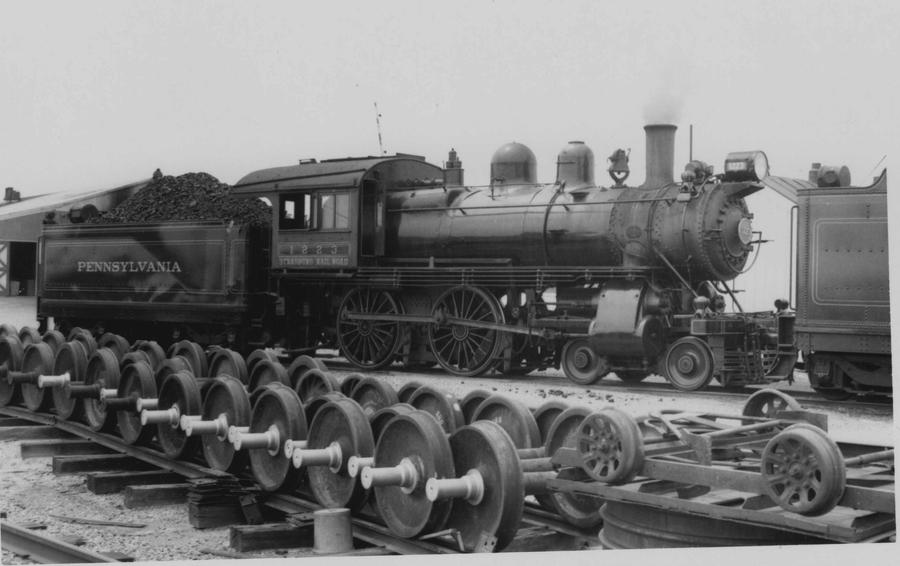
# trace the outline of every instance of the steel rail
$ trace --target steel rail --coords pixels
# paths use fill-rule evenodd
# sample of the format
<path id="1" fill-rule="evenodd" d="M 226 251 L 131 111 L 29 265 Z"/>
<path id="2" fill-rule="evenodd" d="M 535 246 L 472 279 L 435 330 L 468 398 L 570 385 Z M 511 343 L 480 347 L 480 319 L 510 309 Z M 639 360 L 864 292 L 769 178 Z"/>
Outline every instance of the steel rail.
<path id="1" fill-rule="evenodd" d="M 3 520 L 0 524 L 0 543 L 3 549 L 38 563 L 46 564 L 118 562 L 118 561 L 105 555 L 80 548 L 74 545 L 36 532 Z"/>

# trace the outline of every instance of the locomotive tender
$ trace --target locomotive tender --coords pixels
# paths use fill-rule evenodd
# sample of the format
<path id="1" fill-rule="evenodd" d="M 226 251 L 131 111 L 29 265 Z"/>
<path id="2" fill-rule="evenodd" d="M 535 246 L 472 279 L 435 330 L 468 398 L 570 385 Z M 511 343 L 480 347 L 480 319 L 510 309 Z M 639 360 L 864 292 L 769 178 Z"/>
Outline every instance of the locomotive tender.
<path id="1" fill-rule="evenodd" d="M 120 334 L 164 339 L 174 331 L 205 343 L 228 342 L 245 349 L 276 344 L 296 352 L 334 345 L 358 368 L 378 369 L 398 361 L 407 366 L 438 364 L 453 374 L 470 376 L 496 370 L 511 375 L 558 366 L 576 383 L 589 384 L 612 372 L 628 382 L 658 371 L 679 389 L 700 390 L 714 378 L 727 387 L 791 378 L 795 356 L 792 313 L 725 313 L 728 282 L 743 271 L 760 239 L 743 198 L 761 189 L 767 166 L 762 152 L 731 153 L 720 176 L 702 161 L 689 162 L 677 183 L 673 177 L 675 126 L 647 125 L 647 176 L 643 186 L 627 187 L 627 155 L 620 149 L 611 157 L 611 187 L 595 184 L 593 154 L 582 142 L 571 142 L 559 154 L 555 183 L 537 183 L 535 155 L 523 144 L 506 144 L 493 155 L 490 186 L 464 186 L 462 169 L 454 151 L 443 169 L 412 155 L 302 161 L 297 165 L 255 171 L 233 186 L 233 194 L 266 199 L 273 205 L 271 233 L 262 235 L 246 227 L 181 224 L 57 227 L 44 231 L 39 317 L 98 323 Z M 133 273 L 161 266 L 160 273 Z"/>

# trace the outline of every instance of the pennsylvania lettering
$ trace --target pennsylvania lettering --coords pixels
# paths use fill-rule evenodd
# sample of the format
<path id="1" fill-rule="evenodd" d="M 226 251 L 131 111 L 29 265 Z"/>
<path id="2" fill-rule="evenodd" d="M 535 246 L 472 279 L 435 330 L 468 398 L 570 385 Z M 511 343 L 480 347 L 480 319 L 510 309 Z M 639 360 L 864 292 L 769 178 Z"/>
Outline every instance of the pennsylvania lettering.
<path id="1" fill-rule="evenodd" d="M 77 272 L 123 273 L 127 273 L 131 272 L 138 273 L 160 272 L 169 273 L 181 273 L 182 269 L 178 261 L 77 261 Z"/>

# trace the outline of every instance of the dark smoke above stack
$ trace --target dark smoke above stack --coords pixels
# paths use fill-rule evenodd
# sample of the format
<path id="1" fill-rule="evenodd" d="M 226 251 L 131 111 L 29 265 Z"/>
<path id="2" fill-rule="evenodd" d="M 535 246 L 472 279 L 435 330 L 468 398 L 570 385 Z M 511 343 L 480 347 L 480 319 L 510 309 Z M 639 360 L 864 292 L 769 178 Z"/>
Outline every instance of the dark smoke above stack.
<path id="1" fill-rule="evenodd" d="M 674 166 L 675 134 L 677 126 L 669 124 L 649 124 L 644 127 L 646 136 L 646 178 L 642 187 L 660 187 L 674 182 Z"/>

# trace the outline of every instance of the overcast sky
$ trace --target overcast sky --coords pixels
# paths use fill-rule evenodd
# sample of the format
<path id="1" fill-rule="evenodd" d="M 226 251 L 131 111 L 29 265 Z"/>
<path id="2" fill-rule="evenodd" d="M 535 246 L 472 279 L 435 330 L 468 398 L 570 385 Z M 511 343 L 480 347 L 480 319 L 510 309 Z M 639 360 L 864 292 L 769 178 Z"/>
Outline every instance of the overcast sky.
<path id="1" fill-rule="evenodd" d="M 25 195 L 58 190 L 105 187 L 145 178 L 158 166 L 168 175 L 203 170 L 230 184 L 254 169 L 293 163 L 297 158 L 378 154 L 379 149 L 373 103 L 378 101 L 385 150 L 422 154 L 440 164 L 451 146 L 459 151 L 469 183 L 486 183 L 491 153 L 511 139 L 529 145 L 538 156 L 540 180 L 553 180 L 556 154 L 569 139 L 585 140 L 596 154 L 600 180 L 605 180 L 605 160 L 617 147 L 632 148 L 633 182 L 643 180 L 643 130 L 647 120 L 673 121 L 679 125 L 677 170 L 687 158 L 688 124 L 695 124 L 694 156 L 721 168 L 726 152 L 761 148 L 768 153 L 774 174 L 804 177 L 812 160 L 849 165 L 856 181 L 868 178 L 885 153 L 890 111 L 899 89 L 888 62 L 896 64 L 897 2 L 445 2 L 31 2 L 0 3 L 0 185 L 16 187 Z"/>

